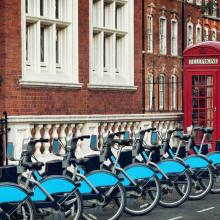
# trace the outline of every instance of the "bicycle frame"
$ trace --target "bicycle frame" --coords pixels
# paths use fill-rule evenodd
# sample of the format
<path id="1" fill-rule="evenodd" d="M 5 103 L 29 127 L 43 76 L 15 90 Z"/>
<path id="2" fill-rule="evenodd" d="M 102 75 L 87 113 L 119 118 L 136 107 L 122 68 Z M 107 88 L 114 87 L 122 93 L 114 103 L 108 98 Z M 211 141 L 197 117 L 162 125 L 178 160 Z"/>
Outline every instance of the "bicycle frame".
<path id="1" fill-rule="evenodd" d="M 25 182 L 25 187 L 29 187 L 31 183 L 32 184 L 34 185 L 33 190 L 33 196 L 31 196 L 31 199 L 37 208 L 52 208 L 57 209 L 61 207 L 61 205 L 69 205 L 65 202 L 68 200 L 68 204 L 76 189 L 77 189 L 77 185 L 72 182 L 72 181 L 67 179 L 67 178 L 60 176 L 52 176 L 45 178 L 43 178 L 36 180 L 33 178 L 34 174 L 35 171 L 30 171 L 28 175 L 28 177 L 25 177 L 26 181 Z M 62 194 L 62 196 L 61 197 L 56 195 L 57 194 Z M 49 199 L 49 201 L 46 200 Z M 56 187 L 59 186 L 61 187 Z"/>

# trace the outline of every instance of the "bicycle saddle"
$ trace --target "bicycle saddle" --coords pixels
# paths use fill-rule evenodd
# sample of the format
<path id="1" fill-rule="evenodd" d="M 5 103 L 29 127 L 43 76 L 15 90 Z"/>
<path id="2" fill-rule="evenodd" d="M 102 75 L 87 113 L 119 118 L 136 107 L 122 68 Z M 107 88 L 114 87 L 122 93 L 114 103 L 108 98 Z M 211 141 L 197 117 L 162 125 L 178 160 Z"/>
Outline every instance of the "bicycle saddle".
<path id="1" fill-rule="evenodd" d="M 191 137 L 191 135 L 185 135 L 187 134 L 183 135 L 174 135 L 175 138 L 177 138 L 182 141 L 188 141 Z"/>
<path id="2" fill-rule="evenodd" d="M 41 170 L 41 169 L 44 165 L 44 163 L 42 162 L 33 162 L 35 163 L 31 162 L 23 162 L 22 165 L 24 167 L 27 169 L 32 170 Z"/>
<path id="3" fill-rule="evenodd" d="M 87 162 L 91 159 L 89 158 L 81 158 L 79 159 L 75 158 L 71 158 L 70 161 L 70 163 L 74 165 L 74 164 L 81 165 L 85 165 L 83 164 Z"/>
<path id="4" fill-rule="evenodd" d="M 212 134 L 214 130 L 214 128 L 202 128 L 201 131 L 208 134 Z"/>
<path id="5" fill-rule="evenodd" d="M 156 150 L 161 148 L 161 146 L 159 145 L 153 146 L 149 146 L 145 145 L 147 146 L 143 146 L 144 148 L 150 151 L 156 151 Z"/>
<path id="6" fill-rule="evenodd" d="M 122 146 L 127 146 L 131 145 L 132 141 L 131 139 L 127 140 L 124 140 L 116 139 L 112 141 L 112 143 L 121 145 Z"/>

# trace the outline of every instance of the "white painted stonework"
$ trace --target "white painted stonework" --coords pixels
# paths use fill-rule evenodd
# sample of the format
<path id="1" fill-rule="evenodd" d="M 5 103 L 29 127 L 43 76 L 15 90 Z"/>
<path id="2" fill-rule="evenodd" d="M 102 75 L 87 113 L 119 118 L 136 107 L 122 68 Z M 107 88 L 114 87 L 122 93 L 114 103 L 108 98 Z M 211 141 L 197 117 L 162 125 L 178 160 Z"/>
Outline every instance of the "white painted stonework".
<path id="1" fill-rule="evenodd" d="M 97 135 L 98 139 L 98 146 L 102 147 L 103 141 L 103 137 L 109 132 L 129 130 L 130 138 L 135 139 L 135 134 L 140 128 L 143 129 L 150 127 L 156 127 L 159 131 L 164 132 L 170 128 L 170 129 L 182 126 L 182 121 L 183 113 L 161 113 L 159 114 L 145 114 L 123 115 L 88 115 L 50 116 L 9 116 L 9 126 L 11 129 L 9 133 L 9 142 L 13 143 L 14 149 L 14 159 L 17 160 L 20 158 L 22 150 L 22 144 L 24 139 L 30 137 L 38 138 L 42 137 L 51 139 L 60 137 L 65 145 L 66 135 L 73 135 L 77 136 L 84 135 Z M 58 157 L 51 152 L 50 143 L 44 143 L 43 145 L 37 144 L 34 149 L 35 155 L 39 160 L 44 162 Z M 90 154 L 95 154 L 89 147 L 89 140 L 86 140 L 78 144 L 77 153 L 78 158 Z M 62 148 L 60 154 L 64 153 Z"/>

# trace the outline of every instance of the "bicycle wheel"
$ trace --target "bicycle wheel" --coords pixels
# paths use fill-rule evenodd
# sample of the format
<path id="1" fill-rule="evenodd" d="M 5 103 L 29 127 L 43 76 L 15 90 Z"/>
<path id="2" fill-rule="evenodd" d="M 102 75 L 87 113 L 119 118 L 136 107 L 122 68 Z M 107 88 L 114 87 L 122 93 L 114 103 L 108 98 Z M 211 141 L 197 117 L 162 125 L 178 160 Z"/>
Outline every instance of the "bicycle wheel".
<path id="1" fill-rule="evenodd" d="M 156 175 L 149 179 L 140 179 L 134 180 L 137 184 L 141 190 L 141 192 L 139 192 L 132 190 L 133 191 L 127 190 L 126 195 L 127 201 L 125 207 L 125 212 L 133 216 L 140 216 L 145 215 L 152 211 L 156 206 L 158 203 L 160 199 L 161 192 L 160 183 Z"/>
<path id="2" fill-rule="evenodd" d="M 214 177 L 213 181 L 213 185 L 210 192 L 214 194 L 216 194 L 220 193 L 220 167 L 219 165 L 217 166 L 216 167 L 213 173 L 213 179 Z"/>
<path id="3" fill-rule="evenodd" d="M 165 174 L 167 175 L 169 179 L 168 181 L 163 179 L 161 181 L 161 187 L 162 191 L 161 195 L 161 199 L 159 202 L 159 204 L 163 207 L 168 208 L 172 208 L 180 206 L 181 204 L 185 202 L 189 195 L 191 190 L 191 187 L 192 183 L 190 174 L 188 170 L 186 170 L 182 173 L 175 173 Z"/>
<path id="4" fill-rule="evenodd" d="M 8 214 L 8 218 L 5 219 L 7 220 L 35 220 L 36 218 L 35 213 L 35 209 L 31 201 L 29 200 L 27 200 L 20 204 L 10 203 L 9 203 L 1 205 L 2 210 Z"/>
<path id="5" fill-rule="evenodd" d="M 124 187 L 123 187 L 121 183 L 120 182 L 115 185 L 116 186 L 101 187 L 97 187 L 103 198 L 103 201 L 101 202 L 97 199 L 87 200 L 83 200 L 83 213 L 82 215 L 83 219 L 89 220 L 93 220 L 97 219 L 102 220 L 116 220 L 120 218 L 120 217 L 123 213 L 125 205 L 126 200 Z"/>
<path id="6" fill-rule="evenodd" d="M 190 192 L 189 199 L 192 200 L 196 200 L 204 198 L 211 190 L 211 189 L 213 185 L 213 173 L 211 165 L 210 165 L 206 168 L 192 169 L 193 173 L 192 184 L 191 194 Z"/>
<path id="7" fill-rule="evenodd" d="M 62 208 L 64 209 L 65 217 L 66 219 L 70 220 L 77 220 L 81 218 L 82 213 L 83 209 L 82 200 L 81 196 L 78 190 L 73 190 L 75 191 L 71 193 L 71 197 L 68 199 L 66 199 L 64 204 L 62 204 Z"/>

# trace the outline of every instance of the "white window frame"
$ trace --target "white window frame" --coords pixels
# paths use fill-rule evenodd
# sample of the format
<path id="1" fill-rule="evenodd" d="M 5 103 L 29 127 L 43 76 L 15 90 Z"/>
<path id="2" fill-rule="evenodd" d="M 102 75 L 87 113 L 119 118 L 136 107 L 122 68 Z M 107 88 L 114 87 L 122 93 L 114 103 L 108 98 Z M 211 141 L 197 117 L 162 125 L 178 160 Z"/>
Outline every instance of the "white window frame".
<path id="1" fill-rule="evenodd" d="M 201 24 L 197 24 L 196 27 L 196 43 L 198 43 L 202 42 L 202 28 Z"/>
<path id="2" fill-rule="evenodd" d="M 187 47 L 194 45 L 193 44 L 193 23 L 192 22 L 188 22 L 187 25 Z M 191 31 L 192 30 L 190 34 L 189 29 L 189 27 L 191 27 Z"/>
<path id="3" fill-rule="evenodd" d="M 165 98 L 165 75 L 161 74 L 159 76 L 158 82 L 159 80 L 158 84 L 159 82 L 159 109 L 160 111 L 164 110 Z"/>
<path id="4" fill-rule="evenodd" d="M 178 21 L 176 19 L 172 19 L 171 22 L 171 55 L 174 56 L 178 56 Z M 176 26 L 175 25 L 175 30 L 173 30 L 173 24 L 174 22 Z"/>
<path id="5" fill-rule="evenodd" d="M 201 6 L 202 4 L 202 0 L 196 0 L 196 5 L 197 5 Z"/>
<path id="6" fill-rule="evenodd" d="M 159 40 L 160 44 L 159 51 L 160 49 L 160 54 L 165 55 L 167 54 L 167 21 L 166 17 L 163 16 L 159 18 Z M 164 30 L 162 29 L 161 28 L 161 20 L 164 20 L 164 27 L 163 25 Z M 162 34 L 161 30 L 165 31 Z"/>
<path id="7" fill-rule="evenodd" d="M 187 0 L 188 3 L 193 3 L 193 0 Z"/>
<path id="8" fill-rule="evenodd" d="M 177 108 L 177 79 L 176 75 L 172 75 L 171 78 L 171 94 L 172 100 L 171 98 L 172 102 L 172 110 L 176 110 Z"/>
<path id="9" fill-rule="evenodd" d="M 40 1 L 28 1 L 29 9 L 27 14 L 25 11 L 25 0 L 21 0 L 21 16 L 22 38 L 22 77 L 19 83 L 23 86 L 43 86 L 80 88 L 82 86 L 79 82 L 79 78 L 78 73 L 79 73 L 78 52 L 78 0 L 71 1 L 63 3 L 63 8 L 59 8 L 59 19 L 57 19 L 54 10 L 50 9 L 49 4 L 55 3 L 54 0 L 50 1 L 45 1 L 44 15 L 40 17 Z M 60 26 L 63 30 L 62 43 L 63 41 L 62 48 L 66 48 L 66 52 L 62 58 L 62 64 L 56 65 L 56 26 Z M 40 26 L 42 23 L 47 28 L 45 37 L 49 39 L 45 43 L 46 48 L 45 52 L 49 54 L 46 55 L 46 61 L 42 64 L 40 61 Z M 31 51 L 30 60 L 26 63 L 26 23 L 30 23 L 31 31 L 30 42 L 29 42 Z M 61 10 L 68 10 L 68 12 L 64 14 Z"/>
<path id="10" fill-rule="evenodd" d="M 213 0 L 213 5 L 212 12 L 212 16 L 217 17 L 217 7 L 216 0 Z"/>
<path id="11" fill-rule="evenodd" d="M 204 30 L 204 41 L 208 41 L 209 39 L 209 31 L 208 27 L 205 27 Z"/>
<path id="12" fill-rule="evenodd" d="M 149 73 L 151 74 L 148 74 L 148 106 L 150 111 L 154 110 L 153 109 L 153 98 L 154 90 L 153 92 L 154 86 L 153 87 L 154 79 L 153 74 Z"/>
<path id="13" fill-rule="evenodd" d="M 207 7 L 204 13 L 206 15 L 210 14 L 209 13 L 209 9 Z M 209 2 L 209 0 L 204 0 L 205 2 L 204 1 L 205 7 Z"/>
<path id="14" fill-rule="evenodd" d="M 90 6 L 90 74 L 88 88 L 91 89 L 101 89 L 132 90 L 136 90 L 136 87 L 134 85 L 134 0 L 125 0 L 121 1 L 115 0 L 101 0 L 97 1 L 93 5 L 93 0 L 89 0 Z M 108 60 L 109 64 L 108 68 L 104 68 L 103 51 L 104 53 L 104 36 L 109 35 L 109 47 Z M 103 8 L 104 10 L 104 2 L 109 4 L 108 10 L 106 7 L 105 16 L 105 26 L 103 21 L 104 15 Z M 116 18 L 118 22 L 116 27 Z M 96 39 L 92 37 L 96 35 Z M 116 51 L 118 55 L 116 59 Z M 117 40 L 118 38 L 118 43 L 116 46 Z M 121 4 L 121 10 L 119 9 Z M 118 65 L 115 65 L 117 61 Z"/>
<path id="15" fill-rule="evenodd" d="M 217 30 L 214 28 L 212 28 L 212 34 L 211 39 L 212 41 L 216 41 L 217 39 Z"/>
<path id="16" fill-rule="evenodd" d="M 153 17 L 152 15 L 148 15 L 147 18 L 147 52 L 152 53 L 153 51 Z"/>

